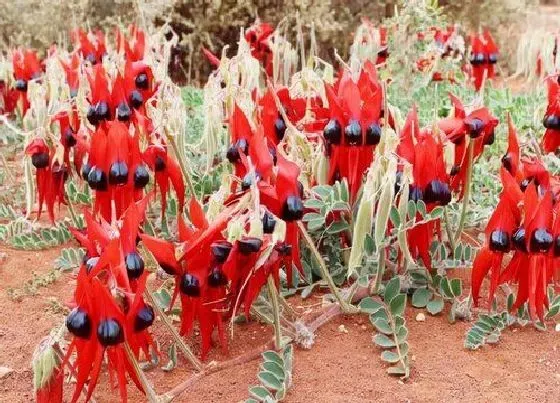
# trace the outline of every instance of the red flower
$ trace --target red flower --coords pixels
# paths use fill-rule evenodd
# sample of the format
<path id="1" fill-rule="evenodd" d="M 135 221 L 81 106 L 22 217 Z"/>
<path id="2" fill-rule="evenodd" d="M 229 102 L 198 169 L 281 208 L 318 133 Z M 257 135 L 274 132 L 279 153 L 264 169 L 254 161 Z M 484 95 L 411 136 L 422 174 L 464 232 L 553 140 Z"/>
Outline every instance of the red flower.
<path id="1" fill-rule="evenodd" d="M 474 84 L 477 91 L 481 88 L 485 74 L 487 79 L 491 79 L 494 78 L 494 64 L 496 64 L 498 59 L 499 51 L 489 31 L 487 29 L 481 34 L 471 36 L 471 54 L 470 61 L 472 69 L 472 73 L 474 80 Z"/>
<path id="2" fill-rule="evenodd" d="M 38 58 L 36 52 L 31 50 L 24 50 L 18 49 L 13 52 L 12 57 L 13 73 L 15 81 L 15 89 L 19 95 L 18 103 L 22 116 L 24 116 L 30 105 L 27 95 L 28 81 L 39 78 L 42 73 L 42 68 Z"/>
<path id="3" fill-rule="evenodd" d="M 329 182 L 333 183 L 342 178 L 347 178 L 352 199 L 355 198 L 361 185 L 364 172 L 373 160 L 374 149 L 381 139 L 381 124 L 383 97 L 382 88 L 377 79 L 375 67 L 372 63 L 366 62 L 361 70 L 358 82 L 354 81 L 348 72 L 344 72 L 338 84 L 337 93 L 330 85 L 325 85 L 329 105 L 330 119 L 324 128 L 323 134 L 326 152 L 329 159 Z"/>
<path id="4" fill-rule="evenodd" d="M 69 62 L 61 60 L 61 64 L 65 72 L 66 77 L 66 81 L 69 86 L 70 90 L 70 95 L 72 98 L 76 96 L 79 86 L 79 72 L 81 61 L 78 53 L 73 53 L 71 58 Z"/>
<path id="5" fill-rule="evenodd" d="M 270 24 L 257 22 L 247 29 L 245 33 L 245 39 L 249 44 L 251 48 L 251 52 L 253 57 L 260 61 L 262 65 L 263 65 L 268 76 L 272 76 L 273 72 L 273 57 L 272 50 L 269 44 L 269 39 L 274 32 L 274 28 Z"/>
<path id="6" fill-rule="evenodd" d="M 422 200 L 426 205 L 427 210 L 431 211 L 438 205 L 446 205 L 452 200 L 451 192 L 448 184 L 449 180 L 445 168 L 442 142 L 428 130 L 420 130 L 415 105 L 408 116 L 404 127 L 400 134 L 400 142 L 397 148 L 397 154 L 413 166 L 413 182 L 409 188 L 409 200 L 416 202 Z M 426 268 L 431 269 L 431 258 L 429 250 L 434 234 L 440 234 L 439 221 L 430 221 L 415 226 L 406 232 L 410 252 L 413 258 L 421 258 Z M 402 171 L 398 171 L 397 186 L 401 186 Z M 402 170 L 403 164 L 401 163 L 398 169 Z M 420 214 L 417 219 L 422 219 Z"/>
<path id="7" fill-rule="evenodd" d="M 139 28 L 134 23 L 129 26 L 128 32 L 129 38 L 124 35 L 121 30 L 117 28 L 115 31 L 116 41 L 118 52 L 125 55 L 126 60 L 133 62 L 142 60 L 144 58 L 145 44 L 145 32 Z"/>
<path id="8" fill-rule="evenodd" d="M 560 145 L 560 86 L 558 76 L 551 76 L 546 79 L 548 87 L 548 104 L 544 119 L 543 124 L 546 129 L 543 139 L 542 145 L 546 153 L 552 152 L 556 152 Z"/>
<path id="9" fill-rule="evenodd" d="M 442 119 L 438 123 L 439 127 L 454 145 L 455 149 L 455 158 L 454 165 L 451 172 L 451 186 L 454 191 L 460 191 L 459 200 L 463 197 L 464 186 L 469 168 L 469 156 L 467 142 L 473 141 L 473 163 L 477 160 L 482 153 L 484 146 L 493 144 L 495 138 L 494 130 L 500 121 L 489 113 L 491 112 L 485 107 L 478 108 L 467 115 L 463 106 L 460 100 L 449 93 L 454 109 L 454 116 Z"/>
<path id="10" fill-rule="evenodd" d="M 76 50 L 81 54 L 82 58 L 88 61 L 93 65 L 95 65 L 102 62 L 103 58 L 107 52 L 105 42 L 105 38 L 104 33 L 98 30 L 95 34 L 86 32 L 80 29 L 77 29 L 71 32 L 71 38 L 75 45 Z"/>

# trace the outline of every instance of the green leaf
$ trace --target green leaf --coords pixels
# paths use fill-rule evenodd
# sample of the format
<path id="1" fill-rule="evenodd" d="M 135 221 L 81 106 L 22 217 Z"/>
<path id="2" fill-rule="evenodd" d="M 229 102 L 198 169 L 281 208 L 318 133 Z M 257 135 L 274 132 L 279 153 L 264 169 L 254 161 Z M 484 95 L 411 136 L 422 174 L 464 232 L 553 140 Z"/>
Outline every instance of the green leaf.
<path id="1" fill-rule="evenodd" d="M 336 234 L 341 232 L 349 228 L 349 224 L 342 220 L 341 221 L 337 221 L 330 224 L 326 231 L 326 232 L 330 234 Z"/>
<path id="2" fill-rule="evenodd" d="M 379 346 L 383 348 L 388 348 L 395 347 L 396 345 L 395 341 L 387 336 L 387 335 L 381 333 L 377 333 L 373 338 L 374 343 Z"/>
<path id="3" fill-rule="evenodd" d="M 452 298 L 455 296 L 454 295 L 451 289 L 449 282 L 447 278 L 443 277 L 441 280 L 440 285 L 440 289 L 443 295 L 448 298 Z"/>
<path id="4" fill-rule="evenodd" d="M 302 221 L 307 222 L 320 219 L 324 219 L 324 216 L 318 213 L 314 212 L 311 212 L 307 213 L 303 216 Z"/>
<path id="5" fill-rule="evenodd" d="M 312 191 L 318 194 L 322 200 L 330 200 L 333 194 L 333 191 L 331 186 L 324 185 L 320 185 L 312 188 Z"/>
<path id="6" fill-rule="evenodd" d="M 399 294 L 391 300 L 390 305 L 390 310 L 393 316 L 402 316 L 404 313 L 406 305 L 406 294 Z"/>
<path id="7" fill-rule="evenodd" d="M 262 368 L 267 371 L 272 373 L 273 374 L 282 382 L 285 378 L 285 373 L 283 367 L 282 367 L 275 362 L 273 361 L 267 361 L 262 364 Z"/>
<path id="8" fill-rule="evenodd" d="M 381 354 L 381 359 L 386 362 L 392 363 L 396 363 L 399 362 L 400 358 L 398 354 L 392 351 L 383 351 Z"/>
<path id="9" fill-rule="evenodd" d="M 390 213 L 390 219 L 393 224 L 393 226 L 397 228 L 400 227 L 401 221 L 401 220 L 398 209 L 394 206 L 391 206 Z"/>
<path id="10" fill-rule="evenodd" d="M 426 206 L 424 202 L 425 201 L 419 200 L 416 203 L 416 207 L 417 211 L 422 217 L 423 219 L 426 215 Z"/>
<path id="11" fill-rule="evenodd" d="M 412 304 L 413 306 L 418 308 L 422 308 L 426 307 L 426 306 L 433 295 L 432 291 L 426 288 L 419 288 L 414 291 L 412 298 Z"/>
<path id="12" fill-rule="evenodd" d="M 441 218 L 443 215 L 444 211 L 443 207 L 439 206 L 437 206 L 431 211 L 430 216 L 433 219 Z"/>
<path id="13" fill-rule="evenodd" d="M 325 223 L 325 219 L 322 215 L 320 218 L 309 221 L 307 227 L 309 231 L 314 231 L 319 229 L 323 227 Z"/>
<path id="14" fill-rule="evenodd" d="M 461 244 L 459 244 L 455 247 L 454 251 L 454 255 L 453 256 L 454 260 L 461 260 L 462 256 L 463 248 Z"/>
<path id="15" fill-rule="evenodd" d="M 304 203 L 304 206 L 309 209 L 320 209 L 323 207 L 324 203 L 324 202 L 318 199 L 309 198 L 311 199 L 307 199 Z"/>
<path id="16" fill-rule="evenodd" d="M 258 378 L 264 386 L 268 388 L 268 389 L 277 390 L 281 389 L 283 387 L 283 383 L 273 374 L 269 372 L 265 371 L 262 371 L 258 373 Z"/>
<path id="17" fill-rule="evenodd" d="M 381 333 L 389 335 L 393 333 L 393 331 L 387 320 L 386 320 L 382 318 L 377 318 L 372 321 L 372 324 L 376 327 L 377 331 L 381 332 Z"/>
<path id="18" fill-rule="evenodd" d="M 270 361 L 274 362 L 280 366 L 282 367 L 284 366 L 284 362 L 282 357 L 277 353 L 274 351 L 270 350 L 262 353 L 262 355 L 265 361 Z"/>
<path id="19" fill-rule="evenodd" d="M 407 373 L 406 368 L 405 370 L 400 362 L 399 365 L 389 367 L 388 369 L 387 367 L 387 372 L 389 375 L 396 376 L 406 376 Z"/>
<path id="20" fill-rule="evenodd" d="M 364 249 L 366 253 L 366 254 L 370 256 L 374 254 L 376 249 L 375 246 L 375 242 L 373 238 L 370 234 L 366 234 L 364 241 Z"/>
<path id="21" fill-rule="evenodd" d="M 261 401 L 267 398 L 272 398 L 272 395 L 265 387 L 261 386 L 254 386 L 249 389 L 249 391 L 250 395 Z"/>
<path id="22" fill-rule="evenodd" d="M 452 279 L 450 283 L 451 289 L 452 292 L 455 297 L 457 297 L 461 296 L 462 292 L 462 283 L 461 279 Z"/>
<path id="23" fill-rule="evenodd" d="M 416 209 L 416 204 L 413 200 L 409 200 L 408 203 L 408 209 L 407 207 L 408 212 L 408 216 L 410 220 L 414 220 L 415 219 L 417 210 Z"/>
<path id="24" fill-rule="evenodd" d="M 395 276 L 387 283 L 385 288 L 384 297 L 385 302 L 389 303 L 400 291 L 400 278 L 397 276 Z"/>
<path id="25" fill-rule="evenodd" d="M 439 314 L 443 309 L 444 305 L 444 300 L 440 298 L 436 298 L 429 302 L 428 301 L 427 307 L 426 305 L 427 310 L 430 314 L 435 315 Z"/>
<path id="26" fill-rule="evenodd" d="M 367 298 L 362 299 L 359 304 L 359 307 L 361 311 L 368 314 L 372 314 L 376 312 L 384 306 L 379 302 L 370 297 L 365 297 Z"/>
<path id="27" fill-rule="evenodd" d="M 169 360 L 165 366 L 161 369 L 165 372 L 169 372 L 176 368 L 177 364 L 177 355 L 176 344 L 174 343 L 169 347 L 168 354 Z"/>

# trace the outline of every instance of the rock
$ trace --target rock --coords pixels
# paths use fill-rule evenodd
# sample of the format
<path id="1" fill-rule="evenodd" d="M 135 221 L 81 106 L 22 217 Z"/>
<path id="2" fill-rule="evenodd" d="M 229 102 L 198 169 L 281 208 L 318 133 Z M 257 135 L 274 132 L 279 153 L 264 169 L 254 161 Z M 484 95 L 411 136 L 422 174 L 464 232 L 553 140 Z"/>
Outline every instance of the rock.
<path id="1" fill-rule="evenodd" d="M 7 367 L 1 366 L 0 367 L 0 379 L 2 379 L 6 377 L 8 375 L 13 372 L 13 369 Z"/>
<path id="2" fill-rule="evenodd" d="M 421 312 L 417 314 L 415 320 L 419 322 L 424 322 L 426 321 L 426 317 L 424 313 Z"/>
<path id="3" fill-rule="evenodd" d="M 560 332 L 560 323 L 557 323 L 555 327 L 555 331 L 558 332 Z"/>
<path id="4" fill-rule="evenodd" d="M 341 334 L 342 333 L 348 334 L 348 330 L 346 328 L 342 323 L 338 328 L 338 330 Z"/>

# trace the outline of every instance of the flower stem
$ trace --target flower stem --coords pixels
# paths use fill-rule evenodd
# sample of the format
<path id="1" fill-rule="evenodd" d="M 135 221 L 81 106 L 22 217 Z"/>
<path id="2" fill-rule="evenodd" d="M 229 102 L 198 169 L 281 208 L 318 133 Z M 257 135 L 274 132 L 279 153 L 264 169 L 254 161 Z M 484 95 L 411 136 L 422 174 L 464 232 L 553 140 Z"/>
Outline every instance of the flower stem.
<path id="1" fill-rule="evenodd" d="M 472 182 L 473 163 L 474 149 L 474 140 L 470 139 L 468 150 L 468 160 L 466 180 L 464 187 L 462 209 L 458 228 L 453 241 L 457 242 L 460 238 L 464 228 L 466 217 L 466 213 L 468 208 L 470 193 Z"/>
<path id="2" fill-rule="evenodd" d="M 70 213 L 71 219 L 76 229 L 80 229 L 80 224 L 75 212 L 72 202 L 69 197 L 70 196 L 66 197 L 67 201 L 68 209 Z M 69 195 L 69 193 L 67 189 L 65 194 Z"/>
<path id="3" fill-rule="evenodd" d="M 180 151 L 178 147 L 174 137 L 168 134 L 167 138 L 173 149 L 176 156 L 181 169 L 182 173 L 192 197 L 196 198 L 195 188 L 193 184 L 192 179 L 186 166 L 186 162 L 184 160 L 184 155 Z"/>
<path id="4" fill-rule="evenodd" d="M 370 295 L 374 295 L 378 294 L 380 285 L 381 285 L 381 281 L 385 270 L 385 251 L 386 250 L 382 249 L 379 252 L 379 258 L 378 262 L 376 275 L 375 280 L 371 285 L 370 290 Z"/>
<path id="5" fill-rule="evenodd" d="M 138 379 L 142 386 L 149 402 L 156 403 L 160 401 L 160 400 L 155 391 L 142 370 L 139 365 L 129 345 L 125 341 L 124 345 L 127 355 L 128 359 L 132 366 L 136 374 Z"/>
<path id="6" fill-rule="evenodd" d="M 450 244 L 451 250 L 455 251 L 455 240 L 449 220 L 447 206 L 444 206 L 444 223 L 447 236 L 448 240 Z"/>
<path id="7" fill-rule="evenodd" d="M 309 234 L 306 230 L 302 222 L 298 220 L 298 227 L 304 239 L 316 260 L 318 262 L 320 271 L 323 278 L 327 282 L 329 287 L 340 305 L 341 309 L 346 313 L 353 313 L 358 311 L 357 308 L 347 303 L 341 294 L 334 282 L 328 270 L 324 261 Z"/>
<path id="8" fill-rule="evenodd" d="M 278 292 L 274 282 L 273 276 L 269 275 L 267 282 L 267 286 L 270 300 L 272 307 L 274 325 L 275 333 L 275 348 L 278 352 L 282 347 L 282 341 L 279 304 L 278 299 Z"/>
<path id="9" fill-rule="evenodd" d="M 152 292 L 146 289 L 145 295 L 150 302 L 157 314 L 162 320 L 164 324 L 170 332 L 174 340 L 185 357 L 198 371 L 202 370 L 203 366 L 201 362 L 186 344 L 166 315 L 162 310 L 158 304 L 153 296 Z"/>

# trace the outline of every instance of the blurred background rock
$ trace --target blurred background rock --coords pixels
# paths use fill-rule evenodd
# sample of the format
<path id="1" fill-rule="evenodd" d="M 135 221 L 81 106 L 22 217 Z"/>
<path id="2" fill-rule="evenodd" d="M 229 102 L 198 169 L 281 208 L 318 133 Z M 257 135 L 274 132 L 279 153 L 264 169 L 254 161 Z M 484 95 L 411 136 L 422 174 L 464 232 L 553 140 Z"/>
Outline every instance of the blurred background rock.
<path id="1" fill-rule="evenodd" d="M 322 58 L 333 61 L 333 49 L 338 49 L 343 57 L 352 39 L 352 33 L 362 18 L 366 17 L 375 22 L 386 16 L 391 16 L 400 0 L 371 1 L 367 0 L 294 0 L 280 1 L 264 0 L 256 1 L 234 0 L 63 0 L 0 0 L 0 48 L 5 49 L 9 46 L 25 45 L 44 51 L 51 43 L 67 44 L 69 30 L 77 26 L 110 30 L 116 25 L 125 26 L 134 21 L 146 26 L 153 24 L 157 26 L 168 22 L 181 37 L 176 53 L 175 79 L 184 82 L 201 82 L 210 71 L 210 66 L 204 59 L 200 51 L 202 45 L 218 53 L 225 44 L 232 44 L 233 49 L 239 36 L 239 29 L 250 25 L 258 17 L 274 25 L 287 15 L 292 16 L 298 11 L 304 24 L 308 28 L 313 24 Z M 538 0 L 470 0 L 462 1 L 440 0 L 439 5 L 443 6 L 450 21 L 461 21 L 466 31 L 486 25 L 495 31 L 502 31 L 496 38 L 505 38 L 508 42 L 500 44 L 505 55 L 515 47 L 515 33 L 521 29 Z M 559 0 L 542 0 L 543 4 L 558 4 Z"/>

